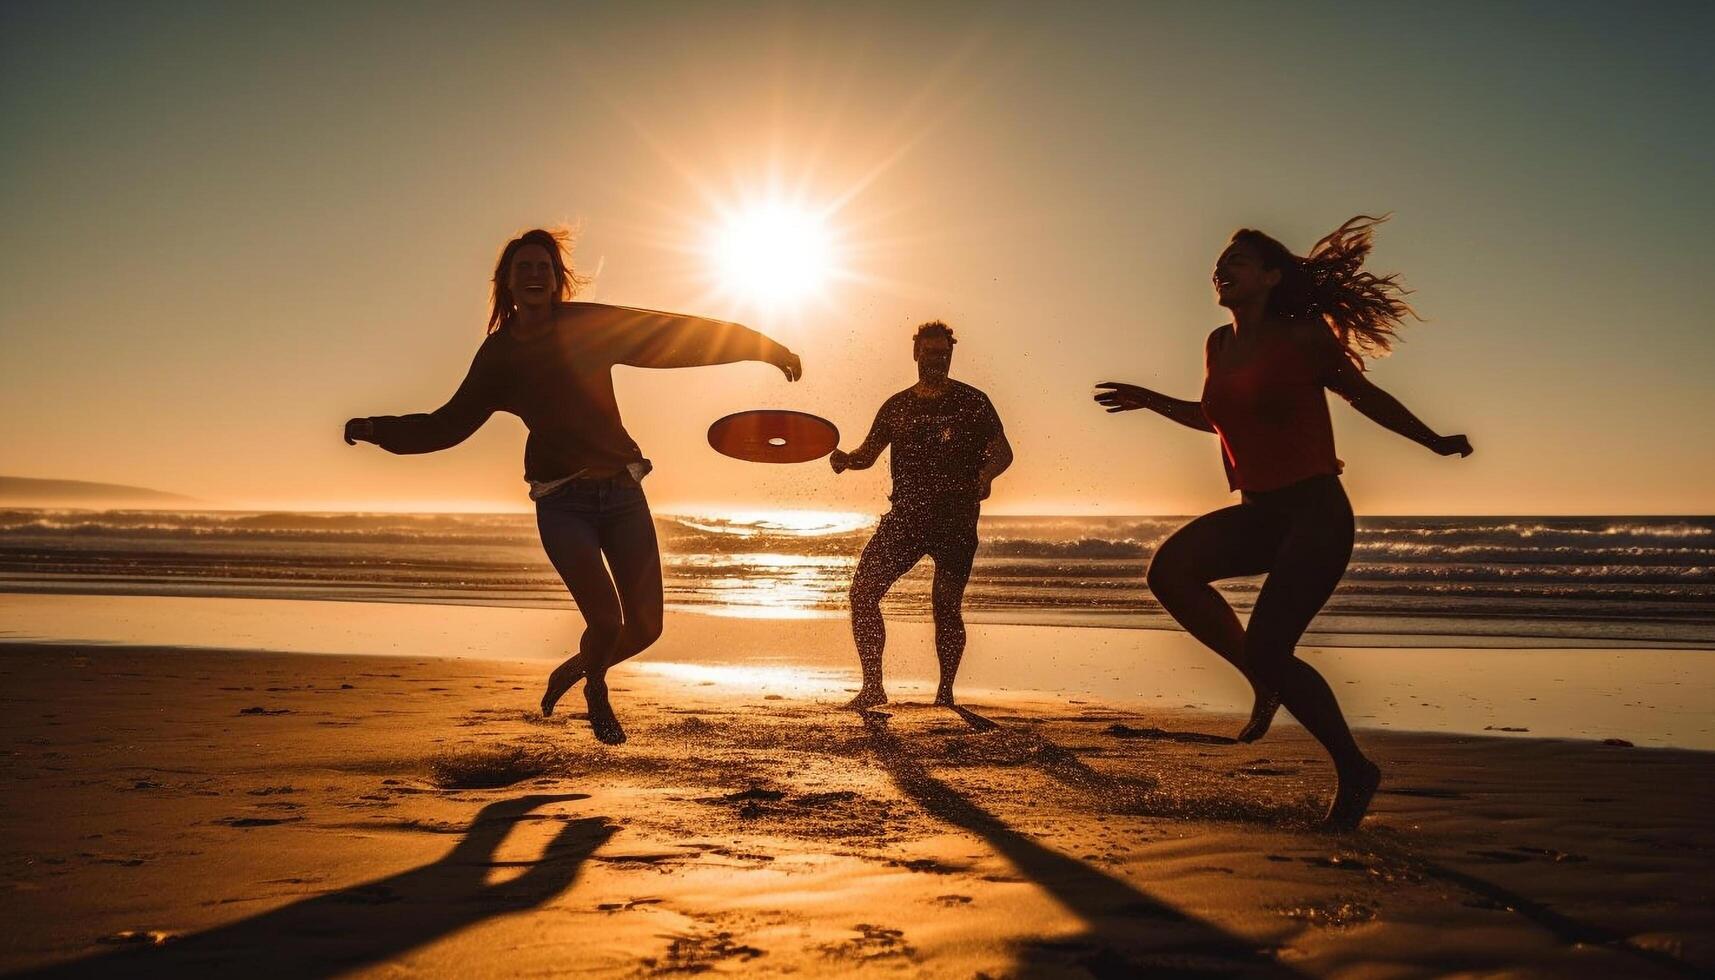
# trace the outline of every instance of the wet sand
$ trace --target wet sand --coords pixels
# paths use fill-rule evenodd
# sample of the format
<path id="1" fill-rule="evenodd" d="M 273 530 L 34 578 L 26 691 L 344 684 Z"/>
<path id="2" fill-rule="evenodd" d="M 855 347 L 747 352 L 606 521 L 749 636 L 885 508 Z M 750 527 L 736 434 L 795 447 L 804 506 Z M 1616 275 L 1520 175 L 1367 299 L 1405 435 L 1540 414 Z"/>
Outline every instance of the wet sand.
<path id="1" fill-rule="evenodd" d="M 1710 650 L 1423 646 L 1432 636 L 1377 636 L 1372 645 L 1329 647 L 1307 642 L 1303 654 L 1330 680 L 1355 728 L 1626 740 L 1640 746 L 1715 749 L 1715 657 Z M 0 594 L 0 642 L 55 642 L 258 649 L 285 652 L 384 654 L 515 659 L 558 664 L 581 625 L 574 611 L 466 605 L 264 599 Z M 960 689 L 981 696 L 1038 691 L 1141 708 L 1249 712 L 1249 688 L 1237 673 L 1181 631 L 972 623 Z M 662 640 L 638 662 L 645 668 L 761 690 L 770 684 L 809 689 L 855 678 L 855 656 L 845 618 L 743 620 L 700 612 L 673 611 Z M 932 691 L 936 668 L 930 623 L 889 619 L 888 677 Z"/>
<path id="2" fill-rule="evenodd" d="M 1715 846 L 1708 817 L 1715 802 L 1715 755 L 1532 737 L 1368 732 L 1362 737 L 1387 773 L 1372 816 L 1357 834 L 1327 835 L 1312 827 L 1331 785 L 1321 753 L 1290 724 L 1254 746 L 1228 743 L 1237 716 L 1189 709 L 983 690 L 962 714 L 927 706 L 925 690 L 899 687 L 901 702 L 869 717 L 829 710 L 850 685 L 850 672 L 644 662 L 613 681 L 633 741 L 615 749 L 594 744 L 578 717 L 536 718 L 543 662 L 19 642 L 0 644 L 6 746 L 0 819 L 6 901 L 0 968 L 56 976 L 443 976 L 854 973 L 963 977 L 1184 975 L 1425 976 L 1457 972 L 1536 976 L 1682 976 L 1715 969 Z M 763 653 L 813 636 L 750 620 L 673 622 L 684 642 Z"/>

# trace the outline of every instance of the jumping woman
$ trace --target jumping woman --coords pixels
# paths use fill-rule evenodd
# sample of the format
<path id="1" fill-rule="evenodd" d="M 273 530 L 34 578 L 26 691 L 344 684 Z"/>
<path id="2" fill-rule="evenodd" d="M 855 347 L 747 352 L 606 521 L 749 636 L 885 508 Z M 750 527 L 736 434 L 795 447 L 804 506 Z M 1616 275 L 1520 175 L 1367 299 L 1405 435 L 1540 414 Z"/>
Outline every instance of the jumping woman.
<path id="1" fill-rule="evenodd" d="M 735 323 L 571 300 L 582 280 L 567 265 L 567 234 L 537 229 L 506 243 L 495 269 L 488 331 L 462 384 L 445 405 L 428 414 L 353 418 L 345 426 L 346 442 L 367 441 L 396 454 L 428 453 L 454 446 L 470 436 L 497 410 L 518 415 L 529 429 L 524 466 L 543 547 L 587 623 L 577 653 L 552 672 L 540 705 L 545 716 L 579 679 L 584 679 L 591 729 L 601 742 L 619 745 L 626 736 L 609 703 L 606 669 L 644 650 L 659 637 L 663 624 L 663 586 L 656 532 L 640 482 L 651 466 L 622 425 L 610 373 L 615 364 L 664 369 L 760 360 L 775 366 L 792 382 L 802 374 L 799 356 L 767 337 Z"/>
<path id="2" fill-rule="evenodd" d="M 1346 571 L 1354 541 L 1354 514 L 1342 488 L 1324 389 L 1332 390 L 1373 421 L 1444 456 L 1472 453 L 1465 435 L 1440 436 L 1364 375 L 1364 357 L 1387 353 L 1404 316 L 1411 312 L 1394 277 L 1362 272 L 1378 219 L 1359 215 L 1320 241 L 1302 258 L 1259 230 L 1240 229 L 1220 255 L 1213 277 L 1219 304 L 1232 312 L 1232 323 L 1210 333 L 1205 348 L 1205 383 L 1200 401 L 1184 401 L 1130 384 L 1105 381 L 1095 399 L 1111 413 L 1147 408 L 1180 424 L 1219 435 L 1230 488 L 1241 493 L 1240 503 L 1194 519 L 1163 543 L 1148 567 L 1147 583 L 1159 602 L 1189 633 L 1238 668 L 1254 688 L 1255 705 L 1239 741 L 1261 739 L 1282 703 L 1329 752 L 1337 770 L 1338 788 L 1324 823 L 1333 829 L 1352 829 L 1361 821 L 1379 784 L 1380 770 L 1359 750 L 1327 681 L 1295 654 L 1296 644 Z M 1212 583 L 1220 579 L 1267 574 L 1245 627 Z"/>

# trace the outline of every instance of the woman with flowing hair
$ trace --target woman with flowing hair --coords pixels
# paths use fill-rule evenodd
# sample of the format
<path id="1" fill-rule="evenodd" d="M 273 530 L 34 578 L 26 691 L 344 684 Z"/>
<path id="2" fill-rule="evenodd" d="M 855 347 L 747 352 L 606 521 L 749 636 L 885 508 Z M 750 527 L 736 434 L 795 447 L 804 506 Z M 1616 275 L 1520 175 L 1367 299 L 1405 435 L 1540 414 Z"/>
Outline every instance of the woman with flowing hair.
<path id="1" fill-rule="evenodd" d="M 1160 603 L 1189 633 L 1243 672 L 1256 698 L 1250 720 L 1236 737 L 1244 743 L 1262 738 L 1281 704 L 1330 752 L 1339 783 L 1324 824 L 1337 830 L 1357 827 L 1379 785 L 1380 771 L 1357 747 L 1331 688 L 1315 669 L 1295 655 L 1296 644 L 1346 571 L 1354 540 L 1354 515 L 1342 487 L 1324 390 L 1333 390 L 1366 417 L 1442 456 L 1471 454 L 1465 435 L 1440 436 L 1364 375 L 1364 358 L 1388 353 L 1404 316 L 1412 313 L 1395 278 L 1362 271 L 1379 219 L 1360 215 L 1346 222 L 1301 257 L 1259 230 L 1235 232 L 1216 265 L 1213 277 L 1219 304 L 1232 312 L 1232 323 L 1212 331 L 1205 345 L 1205 383 L 1200 401 L 1179 400 L 1135 385 L 1105 381 L 1095 398 L 1111 413 L 1146 408 L 1182 425 L 1219 435 L 1230 488 L 1241 493 L 1241 503 L 1196 518 L 1165 540 L 1148 567 L 1147 583 Z M 1267 574 L 1246 626 L 1211 583 L 1220 579 Z"/>
<path id="2" fill-rule="evenodd" d="M 616 364 L 665 369 L 758 360 L 776 366 L 793 382 L 802 374 L 799 357 L 771 339 L 736 323 L 571 300 L 584 280 L 568 264 L 569 233 L 535 229 L 507 242 L 494 269 L 488 331 L 462 384 L 445 405 L 428 414 L 355 418 L 345 423 L 346 442 L 368 441 L 398 455 L 434 452 L 463 442 L 496 411 L 515 413 L 529 429 L 524 466 L 543 547 L 586 622 L 577 653 L 552 672 L 540 705 L 544 715 L 582 678 L 594 736 L 608 744 L 622 743 L 626 736 L 609 703 L 605 673 L 614 664 L 645 650 L 663 629 L 663 586 L 656 529 L 640 482 L 652 467 L 621 423 L 610 371 Z"/>

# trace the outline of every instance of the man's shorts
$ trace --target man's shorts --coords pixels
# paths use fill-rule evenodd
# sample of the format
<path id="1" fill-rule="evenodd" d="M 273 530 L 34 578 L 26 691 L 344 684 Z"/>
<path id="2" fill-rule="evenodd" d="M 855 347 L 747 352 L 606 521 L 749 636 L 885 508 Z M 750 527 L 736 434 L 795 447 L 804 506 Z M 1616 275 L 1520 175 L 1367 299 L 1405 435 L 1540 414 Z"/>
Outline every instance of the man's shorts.
<path id="1" fill-rule="evenodd" d="M 883 516 L 873 537 L 865 549 L 865 558 L 881 558 L 888 566 L 904 565 L 899 575 L 925 556 L 933 558 L 938 573 L 969 577 L 978 543 L 977 528 L 978 509 L 974 508 L 891 510 Z"/>

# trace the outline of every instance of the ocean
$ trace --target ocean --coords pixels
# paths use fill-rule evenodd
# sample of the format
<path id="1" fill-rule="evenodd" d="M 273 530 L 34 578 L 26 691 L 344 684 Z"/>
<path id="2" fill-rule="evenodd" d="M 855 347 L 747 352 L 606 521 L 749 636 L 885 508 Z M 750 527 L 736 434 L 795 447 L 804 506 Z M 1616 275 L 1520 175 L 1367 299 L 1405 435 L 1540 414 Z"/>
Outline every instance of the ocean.
<path id="1" fill-rule="evenodd" d="M 1323 645 L 1541 645 L 1715 647 L 1715 517 L 1511 517 L 1360 517 L 1354 562 L 1311 633 Z M 117 511 L 0 509 L 0 592 L 297 598 L 554 607 L 572 604 L 540 550 L 532 515 Z M 1172 629 L 1143 582 L 1148 558 L 1185 517 L 983 517 L 980 548 L 966 600 L 967 618 L 980 622 Z M 708 612 L 780 618 L 842 615 L 852 568 L 876 521 L 871 515 L 812 512 L 657 516 L 669 605 Z M 898 584 L 884 606 L 891 616 L 926 618 L 932 562 L 926 561 Z M 1220 585 L 1241 612 L 1249 608 L 1261 580 L 1244 578 Z"/>

